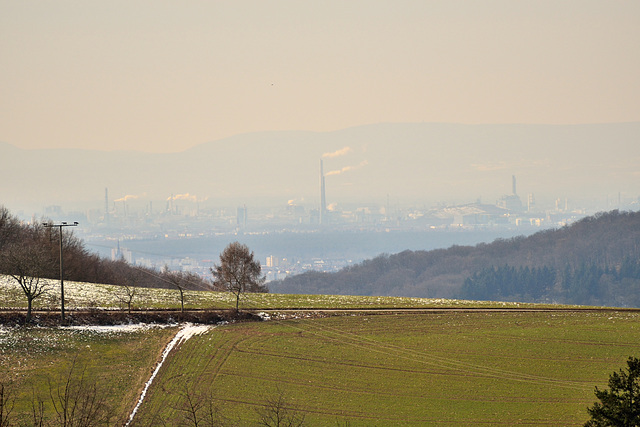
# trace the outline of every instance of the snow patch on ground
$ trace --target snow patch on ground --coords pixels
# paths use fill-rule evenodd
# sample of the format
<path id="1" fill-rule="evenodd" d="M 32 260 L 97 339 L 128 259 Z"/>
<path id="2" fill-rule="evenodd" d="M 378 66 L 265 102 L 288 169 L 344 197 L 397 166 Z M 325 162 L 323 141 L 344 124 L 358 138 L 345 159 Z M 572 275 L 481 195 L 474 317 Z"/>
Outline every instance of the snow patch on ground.
<path id="1" fill-rule="evenodd" d="M 142 403 L 148 390 L 156 376 L 172 349 L 183 342 L 196 335 L 199 335 L 206 332 L 215 326 L 208 325 L 195 325 L 187 323 L 178 331 L 174 337 L 165 348 L 160 361 L 157 365 L 149 380 L 147 381 L 138 401 L 129 418 L 125 426 L 129 426 Z"/>
<path id="2" fill-rule="evenodd" d="M 109 334 L 109 333 L 128 332 L 135 332 L 143 330 L 147 330 L 153 328 L 163 328 L 177 325 L 173 325 L 155 324 L 135 323 L 137 324 L 109 325 L 87 325 L 65 326 L 61 326 L 59 329 L 75 331 L 84 331 Z"/>
<path id="3" fill-rule="evenodd" d="M 178 343 L 185 341 L 194 336 L 202 334 L 206 332 L 213 327 L 210 325 L 194 325 L 189 323 L 184 326 L 176 335 L 174 339 L 178 338 L 179 342 Z"/>
<path id="4" fill-rule="evenodd" d="M 266 321 L 271 320 L 271 316 L 267 313 L 263 312 L 258 312 L 257 315 L 262 321 Z"/>

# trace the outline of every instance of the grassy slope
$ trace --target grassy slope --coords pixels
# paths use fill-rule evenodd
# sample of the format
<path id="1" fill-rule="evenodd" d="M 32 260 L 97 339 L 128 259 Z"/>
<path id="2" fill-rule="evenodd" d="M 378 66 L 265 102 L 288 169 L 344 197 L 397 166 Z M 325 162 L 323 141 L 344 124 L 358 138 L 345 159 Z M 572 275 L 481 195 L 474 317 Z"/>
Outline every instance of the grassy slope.
<path id="1" fill-rule="evenodd" d="M 639 314 L 628 311 L 594 312 L 578 311 L 569 313 L 455 312 L 427 314 L 363 315 L 317 319 L 305 318 L 222 326 L 185 342 L 172 354 L 156 380 L 137 419 L 137 425 L 155 425 L 159 418 L 174 425 L 184 416 L 185 397 L 209 396 L 236 425 L 250 425 L 256 421 L 256 411 L 278 388 L 303 412 L 311 425 L 343 424 L 358 425 L 404 425 L 485 423 L 510 425 L 520 423 L 560 425 L 581 424 L 586 418 L 585 408 L 594 401 L 593 386 L 605 387 L 609 373 L 622 367 L 628 356 L 636 355 Z M 110 336 L 43 328 L 22 328 L 0 333 L 0 381 L 10 381 L 18 396 L 16 413 L 28 409 L 32 386 L 39 393 L 47 393 L 47 378 L 57 378 L 75 355 L 108 390 L 121 419 L 125 418 L 164 347 L 176 329 L 161 329 Z M 517 306 L 513 304 L 365 297 L 284 295 L 249 295 L 243 307 L 422 307 Z M 109 287 L 69 283 L 65 287 L 71 300 L 67 307 L 118 307 Z M 144 290 L 137 307 L 178 307 L 177 292 L 162 290 Z M 210 292 L 189 294 L 188 306 L 227 308 L 233 304 L 232 296 Z M 7 307 L 21 304 L 14 291 L 1 293 L 0 306 Z"/>
<path id="2" fill-rule="evenodd" d="M 334 295 L 270 294 L 245 294 L 241 300 L 240 308 L 244 309 L 261 308 L 368 308 L 439 307 L 515 307 L 534 306 L 534 304 L 511 303 L 419 298 Z M 92 308 L 119 309 L 127 307 L 118 298 L 118 294 L 122 295 L 122 288 L 116 286 L 74 282 L 65 282 L 65 306 L 67 310 Z M 133 308 L 167 308 L 180 309 L 180 304 L 178 290 L 138 288 L 132 304 Z M 235 308 L 235 298 L 232 294 L 224 292 L 185 291 L 185 309 L 226 309 Z M 3 292 L 0 293 L 0 308 L 26 308 L 26 300 L 15 282 L 0 275 L 0 286 Z M 50 290 L 48 294 L 34 302 L 34 309 L 59 309 L 59 281 L 50 281 Z M 537 303 L 536 307 L 543 307 Z"/>
<path id="3" fill-rule="evenodd" d="M 251 425 L 256 419 L 255 409 L 264 403 L 268 394 L 280 390 L 304 413 L 310 425 L 406 425 L 519 424 L 579 425 L 586 420 L 586 407 L 594 402 L 593 386 L 606 386 L 608 375 L 623 366 L 628 356 L 637 352 L 638 322 L 640 315 L 632 313 L 462 313 L 452 312 L 427 315 L 390 315 L 334 317 L 322 319 L 303 319 L 225 326 L 185 342 L 163 368 L 137 420 L 144 425 L 156 416 L 175 424 L 185 415 L 176 408 L 183 408 L 185 396 L 211 395 L 227 416 L 243 425 Z"/>
<path id="4" fill-rule="evenodd" d="M 133 332 L 99 333 L 89 331 L 52 328 L 19 328 L 3 331 L 0 335 L 0 380 L 11 392 L 15 401 L 14 416 L 18 418 L 30 413 L 34 394 L 44 400 L 49 415 L 53 416 L 51 404 L 49 381 L 54 387 L 65 380 L 72 361 L 76 360 L 75 379 L 86 368 L 87 383 L 97 382 L 100 394 L 106 393 L 108 403 L 113 407 L 116 420 L 123 421 L 134 405 L 140 391 L 150 375 L 163 348 L 175 333 L 176 327 L 169 328 L 155 328 Z"/>

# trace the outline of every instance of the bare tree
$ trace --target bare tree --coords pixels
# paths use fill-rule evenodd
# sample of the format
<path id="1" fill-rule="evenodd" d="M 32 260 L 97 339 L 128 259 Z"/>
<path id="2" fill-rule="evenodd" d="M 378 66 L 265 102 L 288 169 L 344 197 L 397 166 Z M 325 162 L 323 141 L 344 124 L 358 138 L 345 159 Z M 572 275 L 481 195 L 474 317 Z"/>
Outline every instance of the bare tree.
<path id="1" fill-rule="evenodd" d="M 12 393 L 12 392 L 4 383 L 0 383 L 0 427 L 8 427 L 12 424 L 11 420 L 11 416 L 14 406 L 15 402 L 15 398 Z"/>
<path id="2" fill-rule="evenodd" d="M 254 253 L 250 251 L 247 246 L 238 242 L 235 242 L 228 245 L 220 255 L 220 264 L 216 264 L 211 270 L 214 280 L 214 286 L 231 292 L 236 298 L 236 311 L 239 311 L 239 302 L 242 295 L 246 292 L 267 292 L 267 288 L 264 285 L 265 278 L 261 275 L 261 269 L 260 262 L 254 259 Z"/>
<path id="3" fill-rule="evenodd" d="M 118 287 L 114 294 L 121 304 L 126 305 L 128 314 L 131 314 L 132 304 L 133 306 L 133 301 L 138 291 L 138 288 L 128 282 L 122 282 Z"/>
<path id="4" fill-rule="evenodd" d="M 168 282 L 175 288 L 178 290 L 181 304 L 181 312 L 184 312 L 185 290 L 195 287 L 200 287 L 202 280 L 200 277 L 195 274 L 181 271 L 175 272 L 169 271 L 168 266 L 164 267 L 163 275 Z"/>
<path id="5" fill-rule="evenodd" d="M 40 244 L 36 238 L 30 237 L 20 242 L 9 243 L 0 254 L 0 262 L 1 270 L 17 282 L 27 299 L 27 311 L 26 322 L 31 322 L 33 301 L 47 292 L 49 288 L 48 282 L 44 279 L 54 266 L 49 251 Z"/>
<path id="6" fill-rule="evenodd" d="M 184 312 L 184 290 L 183 284 L 184 278 L 182 272 L 170 272 L 167 276 L 172 285 L 178 290 L 180 299 L 181 308 L 181 312 Z"/>
<path id="7" fill-rule="evenodd" d="M 130 266 L 123 260 L 117 262 L 117 265 L 114 265 L 115 275 L 115 283 L 117 287 L 113 292 L 115 296 L 120 302 L 122 304 L 127 306 L 128 312 L 130 315 L 132 309 L 133 301 L 139 290 L 138 286 L 141 279 L 142 273 L 136 269 Z"/>
<path id="8" fill-rule="evenodd" d="M 296 407 L 292 405 L 288 398 L 282 390 L 278 389 L 274 395 L 269 395 L 266 399 L 266 404 L 262 407 L 256 409 L 259 419 L 258 425 L 268 427 L 299 427 L 304 426 L 305 414 L 300 412 Z"/>

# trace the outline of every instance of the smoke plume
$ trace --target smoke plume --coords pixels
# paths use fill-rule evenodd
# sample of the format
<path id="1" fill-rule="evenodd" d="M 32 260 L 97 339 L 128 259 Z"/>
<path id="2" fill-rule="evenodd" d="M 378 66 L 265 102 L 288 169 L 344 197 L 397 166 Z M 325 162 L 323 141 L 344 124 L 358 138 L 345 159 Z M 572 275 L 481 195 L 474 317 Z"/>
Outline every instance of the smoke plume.
<path id="1" fill-rule="evenodd" d="M 343 148 L 334 152 L 326 153 L 322 154 L 322 158 L 332 158 L 346 155 L 353 151 L 350 147 L 347 146 Z"/>
<path id="2" fill-rule="evenodd" d="M 167 198 L 167 201 L 176 200 L 185 200 L 193 202 L 195 202 L 199 201 L 199 200 L 196 195 L 191 195 L 190 193 L 186 193 L 184 194 L 180 194 Z M 200 199 L 200 201 L 202 201 L 206 200 L 206 198 L 204 199 Z"/>
<path id="3" fill-rule="evenodd" d="M 133 195 L 125 195 L 124 197 L 114 200 L 114 202 L 125 202 L 133 199 L 137 199 L 141 196 Z"/>
<path id="4" fill-rule="evenodd" d="M 368 160 L 363 160 L 360 164 L 353 166 L 348 166 L 344 167 L 341 169 L 328 172 L 327 172 L 325 176 L 339 175 L 340 174 L 358 169 L 368 164 Z"/>

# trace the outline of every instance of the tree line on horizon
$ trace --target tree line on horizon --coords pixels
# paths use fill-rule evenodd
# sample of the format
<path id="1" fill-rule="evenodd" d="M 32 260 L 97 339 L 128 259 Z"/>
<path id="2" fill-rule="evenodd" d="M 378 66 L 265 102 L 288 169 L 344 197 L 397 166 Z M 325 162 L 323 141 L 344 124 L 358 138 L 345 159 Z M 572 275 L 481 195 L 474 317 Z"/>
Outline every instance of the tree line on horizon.
<path id="1" fill-rule="evenodd" d="M 270 283 L 272 292 L 371 295 L 533 302 L 621 306 L 640 306 L 640 212 L 622 212 L 616 210 L 597 214 L 560 228 L 544 230 L 527 237 L 522 236 L 469 246 L 458 246 L 428 251 L 406 251 L 396 254 L 385 254 L 346 268 L 336 273 L 309 272 Z"/>

